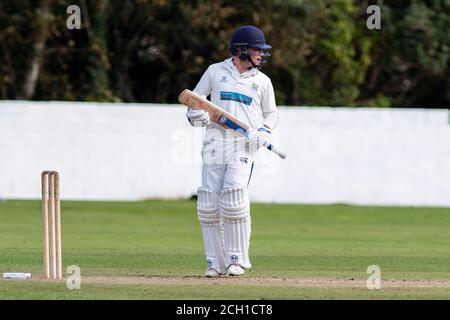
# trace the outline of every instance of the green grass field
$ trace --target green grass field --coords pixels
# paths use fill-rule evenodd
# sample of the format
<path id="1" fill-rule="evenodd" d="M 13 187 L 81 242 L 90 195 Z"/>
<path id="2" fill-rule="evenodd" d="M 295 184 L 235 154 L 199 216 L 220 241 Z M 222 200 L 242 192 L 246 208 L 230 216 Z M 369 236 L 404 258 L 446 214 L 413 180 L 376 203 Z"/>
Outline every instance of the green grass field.
<path id="1" fill-rule="evenodd" d="M 338 205 L 329 206 L 307 205 L 276 205 L 252 204 L 252 230 L 251 255 L 253 267 L 243 278 L 205 279 L 200 277 L 205 270 L 201 231 L 196 215 L 196 201 L 95 202 L 62 201 L 63 266 L 77 265 L 81 268 L 82 282 L 80 290 L 68 290 L 64 281 L 42 281 L 42 246 L 40 201 L 9 201 L 0 202 L 0 272 L 17 271 L 30 272 L 34 275 L 32 280 L 0 280 L 0 299 L 450 299 L 450 209 L 428 208 L 370 207 Z M 368 265 L 377 265 L 381 268 L 382 284 L 381 290 L 369 290 L 365 285 Z M 313 281 L 314 285 L 302 285 L 303 281 Z M 142 282 L 132 280 L 143 278 Z"/>

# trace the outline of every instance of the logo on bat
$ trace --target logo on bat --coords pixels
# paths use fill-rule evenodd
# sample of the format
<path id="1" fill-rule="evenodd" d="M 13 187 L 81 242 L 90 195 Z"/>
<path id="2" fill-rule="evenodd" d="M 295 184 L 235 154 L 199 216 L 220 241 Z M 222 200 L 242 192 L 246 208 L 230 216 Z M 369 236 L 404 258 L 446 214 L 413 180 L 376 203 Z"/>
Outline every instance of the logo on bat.
<path id="1" fill-rule="evenodd" d="M 228 120 L 227 119 L 225 116 L 221 115 L 218 120 L 219 122 L 224 123 Z"/>

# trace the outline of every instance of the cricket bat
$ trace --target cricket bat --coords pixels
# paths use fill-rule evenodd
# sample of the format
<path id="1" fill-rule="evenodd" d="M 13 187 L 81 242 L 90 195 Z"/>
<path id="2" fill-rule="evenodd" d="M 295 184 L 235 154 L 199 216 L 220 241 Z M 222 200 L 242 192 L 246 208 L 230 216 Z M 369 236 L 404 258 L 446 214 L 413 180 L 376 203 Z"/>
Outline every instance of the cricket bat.
<path id="1" fill-rule="evenodd" d="M 227 129 L 232 129 L 235 134 L 239 136 L 247 136 L 250 129 L 247 125 L 224 110 L 210 101 L 201 97 L 201 96 L 185 88 L 181 93 L 178 98 L 179 102 L 185 105 L 194 109 L 200 109 L 205 111 L 209 113 L 210 119 L 221 126 Z M 283 159 L 286 159 L 286 154 L 274 147 L 271 143 L 264 141 L 262 144 L 264 147 L 276 154 Z"/>

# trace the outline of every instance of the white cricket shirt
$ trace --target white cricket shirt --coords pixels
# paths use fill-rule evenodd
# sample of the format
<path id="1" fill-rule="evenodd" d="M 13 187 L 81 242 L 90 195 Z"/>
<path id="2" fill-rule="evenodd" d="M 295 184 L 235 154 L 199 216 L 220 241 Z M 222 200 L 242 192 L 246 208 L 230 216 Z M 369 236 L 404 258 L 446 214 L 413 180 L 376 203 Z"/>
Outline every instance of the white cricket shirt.
<path id="1" fill-rule="evenodd" d="M 273 87 L 270 78 L 256 68 L 253 68 L 241 74 L 233 63 L 231 57 L 221 62 L 210 65 L 201 78 L 194 91 L 198 94 L 207 96 L 211 95 L 210 100 L 252 128 L 258 128 L 264 125 L 271 129 L 275 128 L 278 122 L 278 115 Z M 225 135 L 218 136 L 216 130 L 222 130 L 223 133 L 225 129 L 212 122 L 206 129 L 205 140 L 210 140 L 214 135 L 216 140 L 223 140 Z"/>

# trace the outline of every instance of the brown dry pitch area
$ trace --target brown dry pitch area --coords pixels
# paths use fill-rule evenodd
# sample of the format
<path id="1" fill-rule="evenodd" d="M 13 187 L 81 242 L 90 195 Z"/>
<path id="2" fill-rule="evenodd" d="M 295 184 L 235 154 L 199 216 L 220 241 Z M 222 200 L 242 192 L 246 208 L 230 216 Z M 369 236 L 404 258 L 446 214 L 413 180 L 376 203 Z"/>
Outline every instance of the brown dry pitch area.
<path id="1" fill-rule="evenodd" d="M 163 276 L 139 277 L 113 276 L 104 277 L 96 276 L 83 276 L 81 280 L 83 284 L 118 285 L 205 285 L 209 284 L 224 285 L 241 285 L 282 286 L 307 287 L 329 288 L 342 287 L 366 287 L 367 279 L 355 279 L 351 278 L 347 279 L 331 278 L 298 278 L 286 277 L 282 278 L 268 277 L 234 277 L 228 276 L 217 278 L 208 278 L 192 276 L 175 276 L 171 277 Z M 421 288 L 450 288 L 450 280 L 416 280 L 382 279 L 381 283 L 381 287 L 398 287 Z M 55 281 L 42 278 L 35 278 L 31 281 Z"/>

